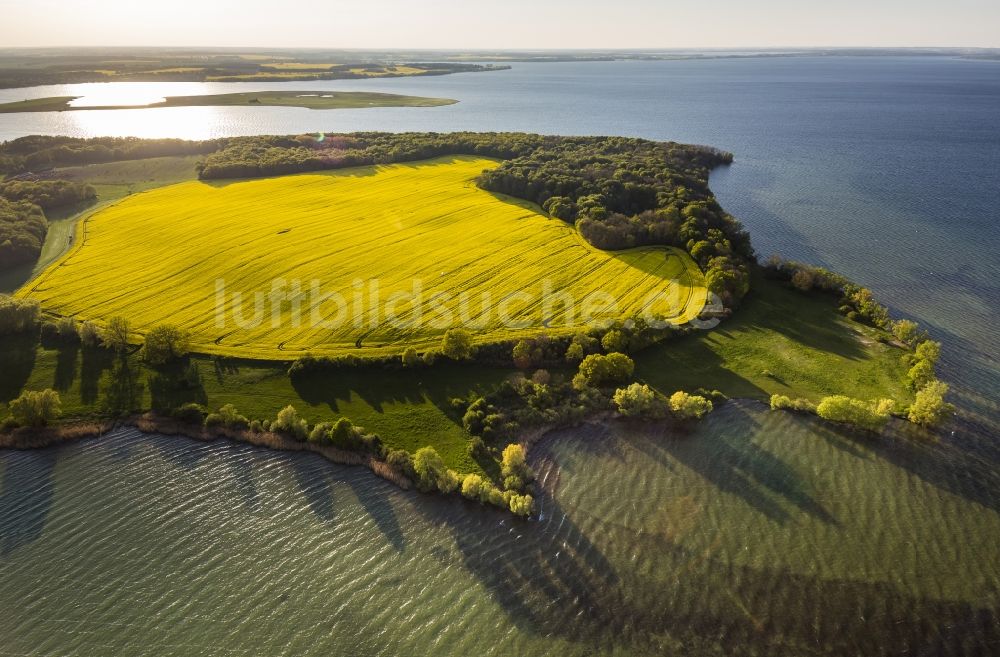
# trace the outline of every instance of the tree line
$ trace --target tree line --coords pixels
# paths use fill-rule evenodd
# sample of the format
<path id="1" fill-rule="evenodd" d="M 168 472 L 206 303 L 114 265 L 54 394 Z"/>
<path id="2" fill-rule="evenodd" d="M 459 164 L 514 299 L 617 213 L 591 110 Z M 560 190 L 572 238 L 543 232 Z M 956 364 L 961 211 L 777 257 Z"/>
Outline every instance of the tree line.
<path id="1" fill-rule="evenodd" d="M 552 216 L 577 226 L 584 239 L 599 248 L 612 250 L 657 244 L 676 246 L 689 252 L 705 272 L 709 287 L 728 306 L 735 306 L 749 288 L 749 269 L 754 257 L 749 236 L 738 221 L 723 211 L 707 186 L 710 169 L 732 161 L 732 155 L 712 148 L 621 137 L 565 137 L 515 133 L 356 133 L 330 136 L 244 137 L 229 139 L 225 146 L 206 156 L 197 169 L 203 180 L 279 175 L 308 171 L 419 160 L 446 155 L 479 155 L 503 160 L 496 168 L 483 172 L 476 182 L 484 189 L 535 202 Z"/>

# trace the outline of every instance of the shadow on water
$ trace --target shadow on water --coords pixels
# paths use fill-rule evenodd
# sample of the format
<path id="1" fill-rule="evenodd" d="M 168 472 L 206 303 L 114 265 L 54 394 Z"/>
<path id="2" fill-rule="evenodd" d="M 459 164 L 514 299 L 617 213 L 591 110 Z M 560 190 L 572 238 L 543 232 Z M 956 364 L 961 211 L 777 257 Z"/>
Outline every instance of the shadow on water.
<path id="1" fill-rule="evenodd" d="M 293 472 L 298 488 L 305 497 L 312 511 L 321 522 L 333 526 L 336 521 L 336 514 L 333 501 L 333 481 L 331 473 L 330 464 L 319 458 L 313 458 L 309 455 L 297 454 L 289 454 L 289 463 Z"/>
<path id="2" fill-rule="evenodd" d="M 994 591 L 974 604 L 911 595 L 888 583 L 821 578 L 762 565 L 758 568 L 734 564 L 715 555 L 714 548 L 692 550 L 660 533 L 644 531 L 612 519 L 605 521 L 582 508 L 565 508 L 559 501 L 558 483 L 547 483 L 537 499 L 547 512 L 541 521 L 527 522 L 459 500 L 423 500 L 416 506 L 433 524 L 449 527 L 462 564 L 521 631 L 566 640 L 596 653 L 613 650 L 622 654 L 831 655 L 989 655 L 1000 642 L 1000 591 Z M 722 474 L 771 480 L 770 490 L 822 516 L 786 471 L 787 467 L 759 454 L 742 450 L 728 442 L 711 460 Z M 533 452 L 532 463 L 541 472 L 555 456 L 543 443 Z M 442 562 L 451 556 L 444 550 L 437 558 Z M 708 527 L 702 529 L 717 534 L 725 529 Z M 637 554 L 645 567 L 633 567 Z"/>
<path id="3" fill-rule="evenodd" d="M 381 532 L 398 553 L 405 549 L 405 538 L 390 497 L 383 488 L 373 486 L 369 477 L 361 477 L 348 475 L 344 478 L 356 496 L 361 504 L 371 517 Z"/>
<path id="4" fill-rule="evenodd" d="M 901 423 L 895 430 L 874 439 L 837 428 L 830 430 L 839 434 L 843 440 L 855 442 L 870 450 L 873 454 L 914 475 L 934 487 L 1000 513 L 1000 476 L 992 459 L 947 437 L 929 440 L 924 436 L 913 436 L 913 428 Z"/>
<path id="5" fill-rule="evenodd" d="M 790 503 L 800 510 L 827 524 L 837 525 L 839 521 L 808 493 L 801 478 L 794 469 L 768 451 L 753 442 L 756 424 L 754 418 L 736 404 L 730 403 L 705 422 L 726 421 L 726 430 L 713 432 L 710 440 L 703 436 L 689 438 L 661 427 L 643 433 L 651 434 L 650 439 L 636 438 L 631 444 L 669 470 L 675 461 L 692 470 L 723 492 L 734 495 L 758 512 L 781 524 L 789 522 L 793 517 L 781 503 Z"/>
<path id="6" fill-rule="evenodd" d="M 35 541 L 41 536 L 53 501 L 54 489 L 52 478 L 57 459 L 57 449 L 42 449 L 28 452 L 0 452 L 0 462 L 3 466 L 2 488 L 0 488 L 0 554 L 6 556 L 20 547 Z"/>

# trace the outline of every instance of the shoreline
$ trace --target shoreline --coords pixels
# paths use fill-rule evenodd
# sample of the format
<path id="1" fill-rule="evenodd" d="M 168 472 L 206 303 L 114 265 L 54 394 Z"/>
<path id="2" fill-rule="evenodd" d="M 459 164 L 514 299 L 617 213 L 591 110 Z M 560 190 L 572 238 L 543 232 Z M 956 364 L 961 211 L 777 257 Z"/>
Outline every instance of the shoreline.
<path id="1" fill-rule="evenodd" d="M 223 428 L 208 429 L 149 413 L 140 415 L 132 416 L 122 421 L 83 421 L 39 428 L 19 428 L 6 433 L 0 433 L 0 449 L 26 450 L 47 448 L 82 440 L 100 438 L 117 428 L 130 427 L 137 429 L 146 436 L 179 436 L 203 442 L 222 440 L 253 445 L 279 451 L 316 453 L 332 463 L 351 466 L 365 466 L 373 473 L 405 490 L 413 489 L 413 482 L 387 465 L 369 455 L 343 450 L 334 447 L 299 441 L 271 432 L 236 431 Z"/>

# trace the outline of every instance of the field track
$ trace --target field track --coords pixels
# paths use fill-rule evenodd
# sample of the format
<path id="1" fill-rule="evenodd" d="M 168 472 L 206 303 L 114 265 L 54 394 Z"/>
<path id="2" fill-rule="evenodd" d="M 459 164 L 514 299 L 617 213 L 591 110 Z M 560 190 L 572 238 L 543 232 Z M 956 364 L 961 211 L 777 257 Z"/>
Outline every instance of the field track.
<path id="1" fill-rule="evenodd" d="M 479 190 L 473 179 L 494 161 L 472 157 L 448 157 L 429 161 L 225 183 L 186 182 L 133 195 L 88 217 L 73 248 L 17 294 L 38 299 L 49 313 L 100 322 L 114 315 L 126 316 L 140 334 L 158 323 L 173 323 L 191 332 L 193 348 L 198 352 L 265 359 L 291 359 L 306 351 L 319 355 L 397 353 L 407 346 L 435 347 L 447 326 L 469 325 L 481 342 L 532 334 L 574 332 L 584 326 L 583 310 L 608 320 L 652 311 L 678 324 L 691 320 L 703 309 L 707 297 L 702 274 L 686 252 L 668 247 L 645 247 L 610 254 L 587 245 L 573 227 L 544 215 L 535 205 Z M 271 292 L 276 282 L 284 296 L 273 322 Z M 343 303 L 311 294 L 314 280 L 321 294 L 337 293 Z M 242 314 L 234 312 L 234 292 L 242 298 Z M 418 292 L 422 303 L 418 308 L 411 302 Z M 218 281 L 224 281 L 225 294 L 220 297 Z M 254 324 L 258 297 L 260 321 Z"/>

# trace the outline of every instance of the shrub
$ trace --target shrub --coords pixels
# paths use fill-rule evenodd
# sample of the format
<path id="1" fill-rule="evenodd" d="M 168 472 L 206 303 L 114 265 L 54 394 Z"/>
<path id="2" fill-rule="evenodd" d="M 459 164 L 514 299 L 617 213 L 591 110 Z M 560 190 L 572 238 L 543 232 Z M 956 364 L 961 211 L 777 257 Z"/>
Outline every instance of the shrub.
<path id="1" fill-rule="evenodd" d="M 256 419 L 251 421 L 249 427 L 249 432 L 257 434 L 264 432 L 262 422 Z"/>
<path id="2" fill-rule="evenodd" d="M 441 352 L 446 356 L 454 360 L 461 360 L 470 358 L 474 351 L 471 332 L 457 327 L 446 331 L 442 339 Z"/>
<path id="3" fill-rule="evenodd" d="M 386 456 L 386 463 L 397 472 L 410 479 L 415 481 L 417 477 L 414 465 L 414 459 L 407 450 L 397 449 L 395 450 L 390 450 Z"/>
<path id="4" fill-rule="evenodd" d="M 20 426 L 39 427 L 47 425 L 56 420 L 61 414 L 61 401 L 58 393 L 50 388 L 39 391 L 24 391 L 15 399 L 9 403 L 9 410 L 13 418 Z"/>
<path id="5" fill-rule="evenodd" d="M 604 350 L 609 353 L 616 352 L 624 353 L 628 351 L 628 347 L 629 341 L 627 336 L 621 330 L 613 329 L 605 333 L 601 340 L 601 345 Z"/>
<path id="6" fill-rule="evenodd" d="M 773 394 L 770 399 L 770 408 L 773 410 L 789 410 L 803 412 L 816 413 L 816 405 L 812 402 L 806 399 L 793 399 L 787 396 L 777 394 Z"/>
<path id="7" fill-rule="evenodd" d="M 526 462 L 526 455 L 523 447 L 515 442 L 505 447 L 502 454 L 501 467 L 501 476 L 504 481 L 504 487 L 509 490 L 522 490 L 526 484 L 533 480 L 534 474 Z"/>
<path id="8" fill-rule="evenodd" d="M 842 423 L 849 424 L 872 431 L 877 431 L 882 428 L 890 416 L 894 403 L 891 399 L 865 401 L 851 398 L 841 395 L 825 397 L 817 406 L 816 412 L 821 417 L 827 420 Z"/>
<path id="9" fill-rule="evenodd" d="M 433 447 L 426 446 L 417 450 L 413 457 L 413 465 L 417 487 L 422 491 L 427 492 L 432 490 L 439 489 L 439 484 L 442 480 L 447 478 L 447 470 L 442 459 Z"/>
<path id="10" fill-rule="evenodd" d="M 202 424 L 206 415 L 203 407 L 195 403 L 186 403 L 172 410 L 171 416 L 179 421 L 191 424 Z"/>
<path id="11" fill-rule="evenodd" d="M 507 502 L 502 492 L 490 481 L 484 479 L 480 491 L 480 500 L 484 503 L 500 507 L 507 507 Z"/>
<path id="12" fill-rule="evenodd" d="M 401 360 L 404 367 L 415 367 L 421 363 L 421 359 L 416 349 L 412 347 L 407 347 L 403 352 L 401 356 Z"/>
<path id="13" fill-rule="evenodd" d="M 226 404 L 219 408 L 217 412 L 207 415 L 204 422 L 206 427 L 223 427 L 234 430 L 246 430 L 249 426 L 249 420 L 244 416 L 239 413 L 233 404 Z"/>
<path id="14" fill-rule="evenodd" d="M 147 333 L 142 351 L 144 360 L 151 365 L 161 365 L 171 360 L 186 356 L 189 347 L 188 334 L 173 325 L 163 324 L 151 328 Z"/>
<path id="15" fill-rule="evenodd" d="M 699 395 L 692 395 L 683 391 L 677 391 L 669 398 L 669 406 L 674 415 L 681 419 L 700 419 L 713 410 L 713 405 L 711 401 Z"/>
<path id="16" fill-rule="evenodd" d="M 620 353 L 612 353 L 607 355 L 595 354 L 587 355 L 580 364 L 578 371 L 573 380 L 573 386 L 578 389 L 583 389 L 589 387 L 599 387 L 604 385 L 624 382 L 632 376 L 634 369 L 634 363 L 630 357 Z"/>
<path id="17" fill-rule="evenodd" d="M 271 424 L 270 431 L 286 434 L 297 440 L 303 441 L 306 440 L 308 433 L 308 423 L 300 417 L 297 411 L 292 405 L 288 405 L 278 412 L 276 419 Z"/>
<path id="18" fill-rule="evenodd" d="M 625 388 L 620 388 L 615 391 L 613 398 L 614 403 L 619 413 L 626 417 L 662 418 L 666 415 L 667 409 L 666 403 L 659 397 L 655 391 L 645 384 L 634 383 Z"/>
<path id="19" fill-rule="evenodd" d="M 484 440 L 478 436 L 474 436 L 467 445 L 467 451 L 470 456 L 475 459 L 482 459 L 489 456 L 489 450 Z"/>
<path id="20" fill-rule="evenodd" d="M 73 317 L 62 317 L 56 323 L 56 331 L 58 339 L 64 343 L 75 343 L 80 340 L 76 321 Z"/>
<path id="21" fill-rule="evenodd" d="M 918 324 L 913 321 L 904 319 L 892 322 L 892 333 L 895 338 L 901 342 L 910 345 L 914 344 L 921 336 Z"/>
<path id="22" fill-rule="evenodd" d="M 312 443 L 324 443 L 328 441 L 330 431 L 333 425 L 327 422 L 323 422 L 315 425 L 309 433 L 307 440 Z"/>
<path id="23" fill-rule="evenodd" d="M 479 500 L 482 493 L 483 484 L 484 480 L 480 475 L 472 473 L 466 475 L 462 481 L 461 490 L 461 494 L 468 499 L 473 500 Z"/>
<path id="24" fill-rule="evenodd" d="M 929 427 L 938 426 L 948 418 L 954 411 L 954 407 L 943 399 L 949 390 L 948 384 L 935 380 L 928 383 L 916 393 L 915 400 L 908 411 L 908 420 L 913 423 Z"/>
<path id="25" fill-rule="evenodd" d="M 534 501 L 531 495 L 526 494 L 522 495 L 516 494 L 512 494 L 509 500 L 509 508 L 512 513 L 520 516 L 527 517 L 531 515 L 534 509 Z"/>
<path id="26" fill-rule="evenodd" d="M 791 276 L 791 284 L 797 289 L 801 291 L 810 291 L 813 287 L 815 283 L 815 275 L 812 271 L 805 269 L 799 269 Z"/>

